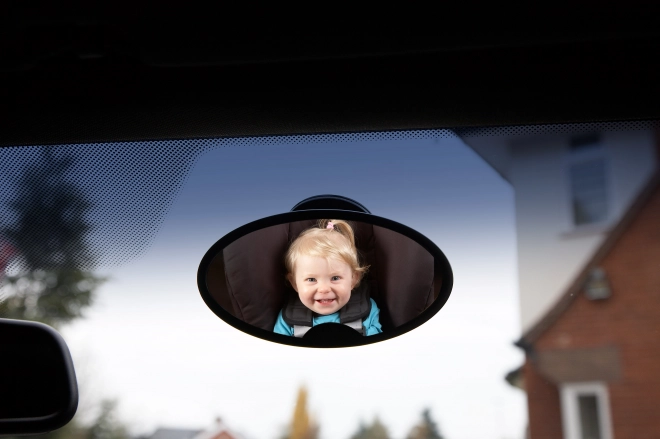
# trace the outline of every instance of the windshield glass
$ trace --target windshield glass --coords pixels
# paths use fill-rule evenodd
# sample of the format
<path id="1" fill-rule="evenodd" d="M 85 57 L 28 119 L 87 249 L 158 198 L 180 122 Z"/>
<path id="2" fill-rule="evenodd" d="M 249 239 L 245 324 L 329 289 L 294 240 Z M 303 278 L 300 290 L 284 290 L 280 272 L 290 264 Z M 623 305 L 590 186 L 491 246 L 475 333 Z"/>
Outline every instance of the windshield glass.
<path id="1" fill-rule="evenodd" d="M 620 342 L 590 339 L 578 330 L 561 330 L 563 313 L 581 312 L 585 323 L 594 320 L 589 307 L 555 309 L 568 290 L 583 291 L 575 282 L 588 264 L 600 267 L 610 262 L 592 259 L 648 183 L 656 169 L 656 142 L 653 126 L 588 125 L 481 131 L 418 131 L 406 132 L 2 148 L 0 152 L 0 283 L 1 317 L 41 320 L 60 329 L 72 352 L 82 399 L 68 434 L 104 425 L 121 437 L 155 438 L 168 433 L 182 439 L 224 428 L 238 438 L 426 438 L 432 429 L 445 438 L 523 438 L 540 410 L 520 387 L 532 386 L 534 373 L 542 375 L 558 405 L 550 418 L 560 431 L 572 424 L 601 438 L 611 430 L 611 412 L 602 408 L 614 391 L 606 384 L 620 375 L 605 376 L 580 350 L 610 346 L 616 353 L 597 353 L 604 363 L 621 365 Z M 444 252 L 453 269 L 454 287 L 448 302 L 431 320 L 403 335 L 377 344 L 345 349 L 312 349 L 281 345 L 250 336 L 221 321 L 202 301 L 195 281 L 200 261 L 211 245 L 230 231 L 263 217 L 287 212 L 301 200 L 320 194 L 339 194 L 361 203 L 373 214 L 404 224 L 428 238 Z M 619 294 L 606 268 L 594 295 L 584 301 L 605 307 Z M 525 375 L 520 368 L 532 356 L 513 344 L 521 339 L 547 357 Z M 574 377 L 562 376 L 556 363 L 587 368 Z M 375 436 L 381 426 L 388 436 Z"/>

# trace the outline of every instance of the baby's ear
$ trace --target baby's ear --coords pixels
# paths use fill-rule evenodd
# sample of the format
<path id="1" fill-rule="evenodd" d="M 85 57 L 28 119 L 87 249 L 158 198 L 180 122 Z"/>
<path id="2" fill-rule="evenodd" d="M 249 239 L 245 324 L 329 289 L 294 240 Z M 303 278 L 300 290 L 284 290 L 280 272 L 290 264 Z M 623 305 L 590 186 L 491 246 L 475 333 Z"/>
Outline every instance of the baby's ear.
<path id="1" fill-rule="evenodd" d="M 293 276 L 290 272 L 286 277 L 287 280 L 295 291 L 298 292 L 297 289 L 294 277 Z"/>
<path id="2" fill-rule="evenodd" d="M 353 274 L 352 282 L 352 286 L 351 289 L 353 289 L 359 282 L 361 278 L 361 273 L 354 271 Z"/>

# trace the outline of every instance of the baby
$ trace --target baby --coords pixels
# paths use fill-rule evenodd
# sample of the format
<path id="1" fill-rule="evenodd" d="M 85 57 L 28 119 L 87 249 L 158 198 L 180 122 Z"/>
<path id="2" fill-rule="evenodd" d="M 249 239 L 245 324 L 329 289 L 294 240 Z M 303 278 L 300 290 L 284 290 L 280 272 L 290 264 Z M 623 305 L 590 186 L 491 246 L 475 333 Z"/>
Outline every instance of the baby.
<path id="1" fill-rule="evenodd" d="M 383 332 L 379 321 L 379 310 L 375 302 L 368 295 L 368 286 L 365 282 L 360 288 L 360 282 L 368 267 L 359 264 L 353 229 L 345 220 L 320 220 L 319 226 L 305 230 L 290 246 L 285 258 L 287 274 L 286 278 L 298 295 L 293 297 L 279 315 L 273 331 L 285 335 L 301 337 L 313 326 L 325 323 L 344 323 L 364 335 L 372 335 Z"/>

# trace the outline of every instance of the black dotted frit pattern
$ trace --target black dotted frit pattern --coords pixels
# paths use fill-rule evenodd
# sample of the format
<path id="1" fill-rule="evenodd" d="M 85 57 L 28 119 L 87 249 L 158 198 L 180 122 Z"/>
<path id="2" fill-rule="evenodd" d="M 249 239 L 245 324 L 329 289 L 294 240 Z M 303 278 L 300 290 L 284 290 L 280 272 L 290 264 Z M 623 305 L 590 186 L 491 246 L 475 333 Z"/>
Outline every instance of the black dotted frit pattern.
<path id="1" fill-rule="evenodd" d="M 0 230 L 13 225 L 17 220 L 16 213 L 7 207 L 10 201 L 25 198 L 28 194 L 19 182 L 26 169 L 37 166 L 43 158 L 43 149 L 47 147 L 55 157 L 73 157 L 73 165 L 66 171 L 66 181 L 74 186 L 91 204 L 85 217 L 91 228 L 86 237 L 86 242 L 96 258 L 78 258 L 76 268 L 89 269 L 100 266 L 118 266 L 130 261 L 145 251 L 158 231 L 168 210 L 197 158 L 206 151 L 217 148 L 259 145 L 310 144 L 328 142 L 378 141 L 385 139 L 422 139 L 454 136 L 452 132 L 445 130 L 355 134 L 275 136 L 255 138 L 203 139 L 168 141 L 107 143 L 76 145 L 14 147 L 0 148 Z M 19 256 L 13 260 L 18 269 L 27 268 Z M 0 236 L 0 253 L 8 242 L 7 237 Z M 49 227 L 44 221 L 35 221 L 38 227 Z M 44 244 L 36 240 L 27 244 L 32 247 Z"/>
<path id="2" fill-rule="evenodd" d="M 0 231 L 17 220 L 7 203 L 24 195 L 18 182 L 25 169 L 38 163 L 44 148 L 50 148 L 54 155 L 60 157 L 71 156 L 75 161 L 66 174 L 67 181 L 74 185 L 91 203 L 86 218 L 92 227 L 85 238 L 96 257 L 76 268 L 89 269 L 99 266 L 117 266 L 127 263 L 145 251 L 158 231 L 169 208 L 195 162 L 206 151 L 217 148 L 260 145 L 312 144 L 317 143 L 450 138 L 459 135 L 463 137 L 559 133 L 587 130 L 647 129 L 658 125 L 651 122 L 632 122 L 617 124 L 566 125 L 449 130 L 431 130 L 278 136 L 250 138 L 210 139 L 108 143 L 35 147 L 14 147 L 0 148 Z M 2 263 L 3 239 L 5 244 L 7 239 L 0 236 L 0 263 Z M 16 258 L 14 263 L 21 269 L 21 258 Z"/>
<path id="3" fill-rule="evenodd" d="M 0 228 L 13 225 L 17 219 L 13 211 L 7 208 L 8 202 L 23 197 L 29 197 L 29 193 L 19 182 L 26 169 L 37 167 L 42 159 L 42 148 L 49 148 L 56 157 L 73 157 L 73 163 L 64 176 L 90 204 L 85 218 L 91 227 L 85 239 L 96 258 L 79 258 L 76 268 L 90 269 L 94 266 L 116 266 L 131 260 L 143 251 L 156 233 L 166 212 L 195 159 L 207 145 L 209 141 L 177 142 L 152 142 L 32 147 L 13 147 L 0 149 L 0 168 L 3 184 L 0 188 Z M 43 243 L 31 242 L 27 246 L 37 246 Z M 45 227 L 42 222 L 35 220 L 39 227 Z M 21 266 L 22 261 L 19 257 L 16 261 Z"/>
<path id="4" fill-rule="evenodd" d="M 538 125 L 524 126 L 485 127 L 467 128 L 454 129 L 453 132 L 463 138 L 476 137 L 494 137 L 527 136 L 562 134 L 577 134 L 610 131 L 632 131 L 654 129 L 660 128 L 660 121 L 631 121 L 627 122 L 602 122 L 567 124 Z"/>

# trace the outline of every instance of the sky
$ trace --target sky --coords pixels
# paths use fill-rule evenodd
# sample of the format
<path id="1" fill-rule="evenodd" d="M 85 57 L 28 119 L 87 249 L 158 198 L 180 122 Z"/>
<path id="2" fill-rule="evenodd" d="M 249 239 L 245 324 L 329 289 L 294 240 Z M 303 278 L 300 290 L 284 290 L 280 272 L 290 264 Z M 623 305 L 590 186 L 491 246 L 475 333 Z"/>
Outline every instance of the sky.
<path id="1" fill-rule="evenodd" d="M 443 136 L 348 139 L 328 136 L 295 143 L 213 142 L 189 163 L 190 171 L 167 206 L 164 216 L 142 251 L 118 264 L 99 267 L 110 280 L 98 290 L 97 301 L 84 318 L 63 328 L 62 333 L 72 352 L 81 390 L 80 418 L 90 417 L 100 397 L 117 399 L 119 415 L 135 434 L 149 434 L 157 427 L 206 428 L 217 416 L 248 438 L 276 439 L 291 419 L 298 387 L 305 384 L 309 393 L 309 408 L 319 422 L 322 439 L 348 439 L 362 421 L 369 423 L 377 415 L 389 430 L 393 439 L 405 437 L 427 406 L 447 439 L 522 439 L 526 422 L 525 393 L 506 384 L 504 375 L 522 364 L 524 354 L 512 344 L 520 335 L 513 191 L 510 185 L 457 137 Z M 362 203 L 374 214 L 403 223 L 430 238 L 447 255 L 454 273 L 454 289 L 445 307 L 428 322 L 403 336 L 372 345 L 342 349 L 311 349 L 279 345 L 249 336 L 223 322 L 203 303 L 196 285 L 196 271 L 203 255 L 218 239 L 241 225 L 263 217 L 288 211 L 298 202 L 310 196 L 329 193 L 346 196 Z M 109 247 L 114 237 L 107 235 Z"/>

